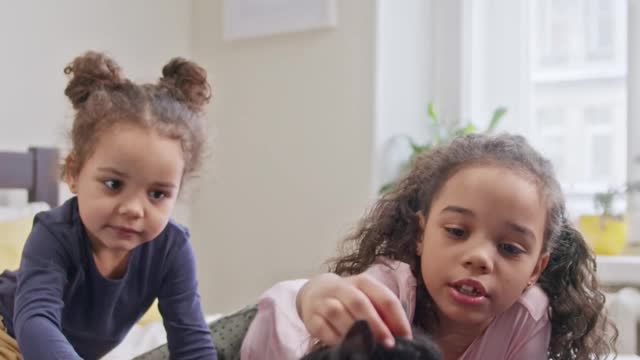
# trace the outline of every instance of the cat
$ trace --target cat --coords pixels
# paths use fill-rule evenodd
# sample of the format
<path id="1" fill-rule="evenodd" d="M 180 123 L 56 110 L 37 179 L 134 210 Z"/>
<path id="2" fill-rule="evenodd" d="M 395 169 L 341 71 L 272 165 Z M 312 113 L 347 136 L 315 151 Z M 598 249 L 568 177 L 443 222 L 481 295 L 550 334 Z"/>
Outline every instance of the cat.
<path id="1" fill-rule="evenodd" d="M 382 344 L 376 342 L 367 321 L 359 320 L 354 323 L 340 344 L 332 347 L 323 347 L 313 351 L 302 358 L 301 360 L 414 360 L 442 360 L 442 355 L 438 347 L 429 337 L 418 330 L 414 330 L 412 340 L 400 337 L 396 337 L 395 346 L 392 348 L 388 348 Z"/>

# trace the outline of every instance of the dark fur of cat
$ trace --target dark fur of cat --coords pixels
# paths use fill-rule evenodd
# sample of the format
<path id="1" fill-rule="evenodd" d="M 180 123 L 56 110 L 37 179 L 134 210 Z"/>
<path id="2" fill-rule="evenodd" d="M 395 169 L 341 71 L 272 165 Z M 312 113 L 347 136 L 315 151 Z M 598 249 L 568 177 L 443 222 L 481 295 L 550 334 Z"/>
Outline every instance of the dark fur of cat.
<path id="1" fill-rule="evenodd" d="M 376 342 L 367 322 L 363 320 L 360 320 L 355 322 L 341 343 L 333 347 L 324 347 L 314 351 L 302 358 L 302 360 L 412 360 L 441 360 L 442 356 L 438 347 L 429 337 L 414 329 L 412 340 L 397 337 L 394 348 L 388 348 L 382 344 Z"/>

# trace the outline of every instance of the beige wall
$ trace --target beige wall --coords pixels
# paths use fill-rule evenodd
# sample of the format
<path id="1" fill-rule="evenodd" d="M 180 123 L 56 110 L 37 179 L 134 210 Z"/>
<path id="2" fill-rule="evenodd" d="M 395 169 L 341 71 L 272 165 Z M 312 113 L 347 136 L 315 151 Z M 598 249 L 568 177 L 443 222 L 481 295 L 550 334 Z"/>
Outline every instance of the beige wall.
<path id="1" fill-rule="evenodd" d="M 321 263 L 335 253 L 337 242 L 362 214 L 371 197 L 371 164 L 373 134 L 375 2 L 368 0 L 338 1 L 338 26 L 334 29 L 281 35 L 257 39 L 228 42 L 222 40 L 222 1 L 199 0 L 193 3 L 193 54 L 210 72 L 214 84 L 215 100 L 209 112 L 210 124 L 214 125 L 212 154 L 207 171 L 193 189 L 194 201 L 191 216 L 191 226 L 199 263 L 200 284 L 206 311 L 230 311 L 254 301 L 262 291 L 278 280 L 305 276 L 322 268 Z"/>
<path id="2" fill-rule="evenodd" d="M 191 3 L 168 0 L 148 0 L 87 2 L 78 0 L 41 1 L 26 0 L 7 3 L 0 13 L 0 42 L 2 49 L 0 60 L 0 98 L 2 102 L 0 109 L 0 143 L 3 148 L 24 148 L 30 144 L 47 145 L 65 144 L 64 134 L 71 115 L 71 108 L 63 93 L 67 80 L 63 73 L 64 66 L 77 55 L 89 49 L 105 51 L 112 55 L 134 79 L 149 81 L 159 77 L 162 65 L 173 55 L 191 56 Z"/>

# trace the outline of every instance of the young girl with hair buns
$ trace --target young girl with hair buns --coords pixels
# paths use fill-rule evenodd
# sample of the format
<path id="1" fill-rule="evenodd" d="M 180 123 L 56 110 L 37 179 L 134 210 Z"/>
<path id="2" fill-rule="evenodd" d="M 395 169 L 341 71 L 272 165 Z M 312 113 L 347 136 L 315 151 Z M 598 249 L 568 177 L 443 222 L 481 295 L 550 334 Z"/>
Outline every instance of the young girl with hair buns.
<path id="1" fill-rule="evenodd" d="M 75 196 L 57 208 L 38 214 L 23 251 L 20 268 L 16 271 L 6 271 L 0 275 L 0 359 L 98 359 L 120 343 L 128 331 L 157 299 L 166 330 L 171 357 L 181 359 L 216 359 L 216 352 L 202 312 L 196 277 L 195 259 L 187 230 L 170 219 L 184 180 L 200 167 L 205 140 L 202 114 L 211 94 L 204 69 L 192 62 L 179 58 L 172 59 L 162 70 L 162 77 L 156 84 L 137 84 L 124 77 L 118 64 L 103 54 L 89 51 L 73 61 L 64 71 L 71 77 L 65 92 L 76 111 L 71 131 L 72 148 L 63 165 L 63 177 Z"/>

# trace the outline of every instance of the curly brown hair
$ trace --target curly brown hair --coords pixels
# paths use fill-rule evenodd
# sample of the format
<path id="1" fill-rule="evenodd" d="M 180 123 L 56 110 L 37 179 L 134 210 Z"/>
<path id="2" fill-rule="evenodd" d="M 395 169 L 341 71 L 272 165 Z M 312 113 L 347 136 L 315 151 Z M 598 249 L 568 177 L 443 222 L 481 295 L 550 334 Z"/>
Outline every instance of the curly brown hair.
<path id="1" fill-rule="evenodd" d="M 435 305 L 422 279 L 420 258 L 416 253 L 416 244 L 423 234 L 417 214 L 421 212 L 427 217 L 433 199 L 449 178 L 463 167 L 479 163 L 498 164 L 530 176 L 538 186 L 548 209 L 545 224 L 543 251 L 550 252 L 550 261 L 537 282 L 549 297 L 549 312 L 552 329 L 550 345 L 548 351 L 550 359 L 601 359 L 614 351 L 617 330 L 605 314 L 605 295 L 600 291 L 596 275 L 595 257 L 582 236 L 567 219 L 563 195 L 550 162 L 533 149 L 522 136 L 503 134 L 498 136 L 480 135 L 471 135 L 455 139 L 450 144 L 437 147 L 418 156 L 409 174 L 399 181 L 393 190 L 380 198 L 351 234 L 345 239 L 340 256 L 332 260 L 330 270 L 341 275 L 355 275 L 363 272 L 381 256 L 409 264 L 417 281 L 416 309 L 414 323 L 430 332 L 437 326 L 438 320 Z"/>
<path id="2" fill-rule="evenodd" d="M 75 115 L 70 134 L 72 148 L 63 165 L 62 172 L 63 178 L 77 176 L 86 160 L 92 155 L 99 136 L 116 124 L 132 124 L 155 130 L 160 134 L 179 141 L 182 147 L 185 164 L 184 175 L 189 175 L 198 170 L 201 164 L 206 141 L 202 116 L 204 107 L 211 98 L 211 90 L 206 78 L 206 71 L 195 63 L 181 58 L 173 58 L 162 68 L 162 76 L 156 84 L 137 84 L 124 77 L 120 66 L 112 59 L 102 53 L 89 51 L 73 60 L 64 70 L 70 79 L 65 91 L 75 110 Z"/>

